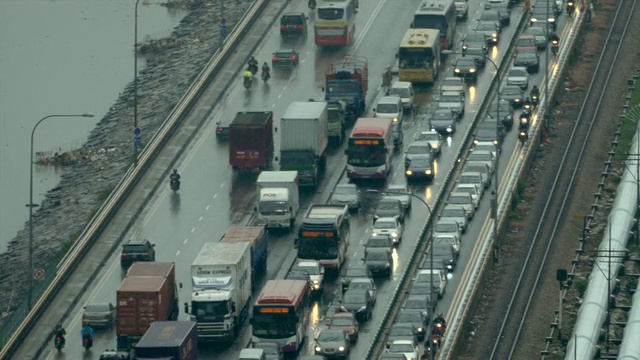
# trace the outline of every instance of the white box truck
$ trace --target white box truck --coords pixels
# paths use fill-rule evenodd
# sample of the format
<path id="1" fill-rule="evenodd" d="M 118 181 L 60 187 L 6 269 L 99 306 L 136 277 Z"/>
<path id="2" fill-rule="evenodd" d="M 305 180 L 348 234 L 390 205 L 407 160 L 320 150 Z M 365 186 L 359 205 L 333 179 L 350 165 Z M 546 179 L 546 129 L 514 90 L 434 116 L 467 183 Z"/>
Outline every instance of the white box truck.
<path id="1" fill-rule="evenodd" d="M 280 142 L 280 153 L 277 159 L 279 163 L 279 169 L 283 171 L 298 171 L 301 186 L 317 186 L 326 161 L 326 152 L 328 144 L 328 107 L 326 102 L 292 102 L 280 120 L 279 126 L 275 130 Z"/>
<path id="2" fill-rule="evenodd" d="M 243 323 L 248 316 L 249 302 L 251 295 L 251 271 L 250 244 L 246 242 L 236 243 L 218 242 L 220 243 L 205 243 L 198 255 L 191 265 L 192 286 L 191 305 L 185 302 L 185 312 L 190 315 L 190 320 L 197 322 L 199 342 L 218 342 L 231 343 L 236 339 Z"/>
<path id="3" fill-rule="evenodd" d="M 268 228 L 284 228 L 291 229 L 299 209 L 298 171 L 263 171 L 259 176 L 256 183 L 256 191 L 257 197 L 255 210 L 257 214 L 258 222 Z"/>

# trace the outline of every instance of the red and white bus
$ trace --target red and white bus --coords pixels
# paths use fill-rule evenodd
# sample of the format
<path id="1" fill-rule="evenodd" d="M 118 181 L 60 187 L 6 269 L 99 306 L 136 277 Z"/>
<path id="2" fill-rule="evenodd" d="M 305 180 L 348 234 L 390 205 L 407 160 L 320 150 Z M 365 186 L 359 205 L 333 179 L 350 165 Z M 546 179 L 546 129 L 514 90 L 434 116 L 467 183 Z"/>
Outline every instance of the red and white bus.
<path id="1" fill-rule="evenodd" d="M 347 155 L 347 178 L 364 179 L 386 179 L 391 169 L 393 150 L 393 120 L 384 118 L 359 118 L 355 124 L 348 142 Z"/>
<path id="2" fill-rule="evenodd" d="M 303 280 L 269 280 L 265 284 L 256 301 L 253 308 L 253 315 L 251 319 L 252 331 L 252 343 L 267 342 L 274 342 L 279 344 L 283 352 L 293 353 L 299 351 L 301 344 L 305 338 L 310 309 L 310 291 L 308 282 Z"/>
<path id="3" fill-rule="evenodd" d="M 355 31 L 355 16 L 357 12 L 358 0 L 331 0 L 326 2 L 319 2 L 316 11 L 314 26 L 315 30 L 315 44 L 319 46 L 348 46 L 352 43 Z"/>
<path id="4" fill-rule="evenodd" d="M 454 0 L 426 0 L 421 3 L 420 8 L 416 11 L 412 24 L 412 28 L 423 29 L 436 29 L 440 31 L 440 45 L 441 50 L 452 49 L 456 26 L 456 9 Z"/>

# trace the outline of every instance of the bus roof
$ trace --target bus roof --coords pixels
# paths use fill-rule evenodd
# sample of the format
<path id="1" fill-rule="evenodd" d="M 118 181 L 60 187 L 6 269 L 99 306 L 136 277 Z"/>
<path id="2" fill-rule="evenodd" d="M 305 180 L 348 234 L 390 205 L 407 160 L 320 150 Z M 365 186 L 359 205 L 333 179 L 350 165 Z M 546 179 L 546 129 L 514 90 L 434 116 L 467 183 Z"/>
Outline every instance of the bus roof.
<path id="1" fill-rule="evenodd" d="M 301 280 L 269 280 L 265 284 L 256 301 L 256 305 L 267 305 L 272 304 L 291 305 L 295 305 L 297 306 L 304 295 L 308 290 L 308 285 L 307 281 Z"/>
<path id="2" fill-rule="evenodd" d="M 356 123 L 352 131 L 351 137 L 366 137 L 383 138 L 387 132 L 392 129 L 392 119 L 384 118 L 359 118 Z"/>
<path id="3" fill-rule="evenodd" d="M 404 36 L 400 46 L 402 48 L 410 48 L 414 47 L 418 48 L 433 47 L 437 44 L 440 38 L 439 30 L 435 29 L 409 29 Z"/>
<path id="4" fill-rule="evenodd" d="M 417 14 L 443 14 L 447 12 L 451 6 L 455 6 L 454 4 L 454 0 L 424 0 L 421 4 L 416 13 Z"/>

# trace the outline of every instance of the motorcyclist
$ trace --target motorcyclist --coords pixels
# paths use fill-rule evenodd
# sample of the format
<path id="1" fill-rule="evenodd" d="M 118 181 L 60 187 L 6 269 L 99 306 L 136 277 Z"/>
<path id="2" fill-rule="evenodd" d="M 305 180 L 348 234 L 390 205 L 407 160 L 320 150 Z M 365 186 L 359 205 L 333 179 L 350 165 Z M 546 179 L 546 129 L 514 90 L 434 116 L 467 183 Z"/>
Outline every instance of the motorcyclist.
<path id="1" fill-rule="evenodd" d="M 93 343 L 94 335 L 94 330 L 88 325 L 90 324 L 85 324 L 82 329 L 81 332 L 83 344 L 84 345 L 85 336 L 86 337 L 88 337 L 89 343 L 89 347 L 92 347 Z"/>
<path id="2" fill-rule="evenodd" d="M 554 34 L 551 35 L 551 40 L 552 46 L 558 46 L 560 40 L 558 35 L 554 33 Z"/>
<path id="3" fill-rule="evenodd" d="M 54 331 L 54 340 L 58 338 L 60 338 L 60 339 L 62 346 L 64 346 L 66 341 L 65 337 L 66 333 L 66 330 L 63 328 L 61 323 L 58 323 Z"/>
<path id="4" fill-rule="evenodd" d="M 523 124 L 521 123 L 519 127 L 518 138 L 523 142 L 527 140 L 528 140 L 528 128 L 527 124 Z"/>
<path id="5" fill-rule="evenodd" d="M 254 56 L 251 56 L 248 62 L 248 70 L 252 72 L 253 73 L 257 72 L 258 66 L 258 62 L 255 58 Z"/>
<path id="6" fill-rule="evenodd" d="M 248 83 L 250 84 L 253 78 L 253 73 L 248 68 L 243 74 L 243 76 L 245 84 Z"/>
<path id="7" fill-rule="evenodd" d="M 177 169 L 174 169 L 172 173 L 171 173 L 169 177 L 170 179 L 170 183 L 174 182 L 175 180 L 176 188 L 179 189 L 180 187 L 180 179 L 181 177 L 177 171 Z"/>
<path id="8" fill-rule="evenodd" d="M 524 100 L 523 105 L 523 107 L 526 109 L 531 109 L 532 105 L 532 102 L 530 98 L 528 97 Z"/>
<path id="9" fill-rule="evenodd" d="M 530 92 L 530 96 L 531 98 L 535 97 L 539 97 L 539 90 L 537 86 L 538 85 L 534 85 Z"/>
<path id="10" fill-rule="evenodd" d="M 265 61 L 262 66 L 262 70 L 261 68 L 263 74 L 263 78 L 266 77 L 270 77 L 270 68 L 266 61 Z"/>
<path id="11" fill-rule="evenodd" d="M 438 334 L 439 336 L 443 336 L 446 330 L 446 322 L 442 314 L 438 314 L 436 318 L 434 320 L 434 334 Z"/>

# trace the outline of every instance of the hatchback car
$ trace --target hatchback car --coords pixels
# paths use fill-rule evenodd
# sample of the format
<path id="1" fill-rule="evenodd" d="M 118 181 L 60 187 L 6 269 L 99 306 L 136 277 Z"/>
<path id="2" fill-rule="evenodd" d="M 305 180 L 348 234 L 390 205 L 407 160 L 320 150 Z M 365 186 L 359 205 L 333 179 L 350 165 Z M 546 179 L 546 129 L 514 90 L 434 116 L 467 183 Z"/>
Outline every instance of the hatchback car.
<path id="1" fill-rule="evenodd" d="M 397 81 L 392 84 L 388 92 L 388 95 L 394 95 L 400 97 L 404 108 L 407 111 L 412 111 L 414 104 L 414 99 L 415 93 L 411 82 Z"/>
<path id="2" fill-rule="evenodd" d="M 454 76 L 464 78 L 472 82 L 477 82 L 477 66 L 475 61 L 473 58 L 463 57 L 458 57 L 454 62 Z"/>
<path id="3" fill-rule="evenodd" d="M 420 142 L 421 141 L 426 141 L 431 147 L 432 153 L 435 155 L 440 155 L 442 150 L 442 146 L 444 142 L 443 138 L 442 138 L 441 134 L 435 131 L 423 131 L 416 135 L 416 141 Z"/>
<path id="4" fill-rule="evenodd" d="M 347 359 L 350 352 L 350 342 L 347 335 L 344 330 L 340 329 L 327 328 L 322 330 L 315 339 L 314 350 L 315 354 L 327 357 L 342 358 Z"/>
<path id="5" fill-rule="evenodd" d="M 261 341 L 252 346 L 255 348 L 264 350 L 264 354 L 266 355 L 266 360 L 283 360 L 283 355 L 281 347 L 278 343 L 272 342 L 265 342 Z"/>
<path id="6" fill-rule="evenodd" d="M 418 157 L 413 158 L 409 165 L 405 170 L 405 177 L 409 182 L 416 181 L 425 181 L 429 182 L 433 180 L 435 176 L 435 168 L 433 160 L 430 156 L 423 155 Z"/>
<path id="7" fill-rule="evenodd" d="M 404 222 L 405 213 L 404 212 L 404 207 L 399 199 L 391 198 L 385 196 L 378 203 L 374 212 L 374 220 L 383 217 L 394 217 L 399 218 L 400 222 Z"/>
<path id="8" fill-rule="evenodd" d="M 305 14 L 301 13 L 284 13 L 280 19 L 280 34 L 282 37 L 297 36 L 306 36 L 308 27 L 307 26 L 307 22 L 308 18 Z"/>
<path id="9" fill-rule="evenodd" d="M 507 74 L 506 84 L 520 87 L 523 91 L 527 89 L 529 85 L 529 78 L 527 70 L 525 67 L 517 66 L 513 66 Z"/>
<path id="10" fill-rule="evenodd" d="M 363 264 L 350 264 L 345 273 L 341 278 L 342 289 L 344 292 L 348 288 L 350 283 L 353 279 L 360 278 L 373 278 L 371 272 L 367 266 Z"/>
<path id="11" fill-rule="evenodd" d="M 516 53 L 514 61 L 515 66 L 527 68 L 526 69 L 528 73 L 538 73 L 540 69 L 540 59 L 538 54 L 534 51 L 520 51 Z"/>
<path id="12" fill-rule="evenodd" d="M 339 184 L 334 189 L 328 202 L 331 204 L 343 205 L 347 205 L 350 210 L 354 210 L 359 208 L 360 204 L 360 192 L 355 184 Z"/>
<path id="13" fill-rule="evenodd" d="M 387 336 L 387 347 L 390 347 L 393 342 L 397 340 L 411 340 L 418 343 L 417 328 L 414 324 L 410 323 L 394 323 L 391 327 Z"/>
<path id="14" fill-rule="evenodd" d="M 455 133 L 456 129 L 456 125 L 457 119 L 453 112 L 448 109 L 437 109 L 431 116 L 429 121 L 431 130 L 446 134 L 451 134 Z"/>
<path id="15" fill-rule="evenodd" d="M 126 269 L 131 266 L 135 262 L 155 262 L 155 244 L 153 244 L 149 241 L 145 239 L 140 241 L 133 240 L 128 243 L 122 245 L 122 251 L 120 259 L 121 268 Z"/>
<path id="16" fill-rule="evenodd" d="M 329 327 L 343 330 L 348 336 L 350 341 L 353 342 L 357 341 L 359 334 L 359 324 L 357 320 L 353 314 L 348 312 L 340 312 L 332 315 L 329 320 L 328 325 Z"/>
<path id="17" fill-rule="evenodd" d="M 100 327 L 111 328 L 113 324 L 116 312 L 116 308 L 110 303 L 93 303 L 95 304 L 90 304 L 84 307 L 82 318 L 83 325 L 89 325 L 93 327 Z"/>
<path id="18" fill-rule="evenodd" d="M 369 295 L 373 305 L 375 305 L 377 300 L 377 287 L 373 279 L 369 277 L 358 277 L 360 278 L 355 278 L 350 281 L 347 291 L 355 289 L 363 289 L 369 292 Z"/>
<path id="19" fill-rule="evenodd" d="M 416 360 L 419 359 L 419 348 L 415 342 L 411 340 L 395 340 L 390 346 L 387 350 L 387 352 L 392 353 L 404 354 L 408 359 Z"/>
<path id="20" fill-rule="evenodd" d="M 386 197 L 391 198 L 399 199 L 406 210 L 410 209 L 412 204 L 412 197 L 410 192 L 408 188 L 404 185 L 389 185 L 385 194 Z"/>
<path id="21" fill-rule="evenodd" d="M 376 105 L 373 110 L 376 117 L 381 118 L 388 118 L 393 119 L 394 122 L 401 122 L 403 118 L 403 111 L 404 107 L 402 101 L 400 97 L 395 95 L 391 95 L 389 96 L 385 96 L 379 99 Z"/>
<path id="22" fill-rule="evenodd" d="M 340 303 L 340 311 L 349 312 L 353 313 L 357 320 L 361 322 L 369 320 L 371 318 L 373 309 L 373 302 L 368 291 L 363 289 L 352 289 L 345 292 Z"/>
<path id="23" fill-rule="evenodd" d="M 376 248 L 370 248 L 365 251 L 365 255 L 362 260 L 372 273 L 374 277 L 381 276 L 390 276 L 392 271 L 393 265 L 393 259 L 391 253 L 388 249 Z"/>
<path id="24" fill-rule="evenodd" d="M 427 317 L 425 317 L 423 312 L 419 310 L 407 309 L 401 309 L 395 317 L 394 322 L 398 324 L 410 324 L 414 326 L 415 330 L 415 335 L 418 341 L 423 341 L 425 337 L 426 330 L 429 325 L 429 321 Z"/>
<path id="25" fill-rule="evenodd" d="M 286 50 L 279 50 L 273 53 L 272 60 L 272 67 L 286 67 L 297 66 L 299 63 L 299 53 L 291 48 Z"/>
<path id="26" fill-rule="evenodd" d="M 403 228 L 402 225 L 398 219 L 394 217 L 382 217 L 375 220 L 373 227 L 373 233 L 376 234 L 389 235 L 394 243 L 400 243 L 402 239 Z"/>
<path id="27" fill-rule="evenodd" d="M 404 159 L 404 164 L 405 168 L 408 167 L 412 160 L 417 157 L 431 156 L 433 152 L 433 149 L 429 142 L 425 141 L 413 141 L 408 147 L 405 152 Z"/>
<path id="28" fill-rule="evenodd" d="M 460 238 L 462 233 L 459 225 L 457 221 L 449 219 L 439 219 L 434 227 L 433 232 L 433 236 L 436 236 L 440 234 L 447 234 L 456 236 Z"/>
<path id="29" fill-rule="evenodd" d="M 450 109 L 460 119 L 464 115 L 465 111 L 465 98 L 457 92 L 442 92 L 438 100 L 438 105 L 439 109 Z"/>
<path id="30" fill-rule="evenodd" d="M 452 219 L 458 222 L 460 226 L 462 234 L 466 232 L 467 224 L 467 215 L 464 207 L 456 205 L 448 205 L 443 208 L 439 218 L 446 219 Z"/>
<path id="31" fill-rule="evenodd" d="M 522 89 L 518 86 L 503 86 L 501 90 L 500 96 L 502 100 L 508 101 L 514 109 L 520 108 L 523 106 L 524 98 L 524 93 Z"/>

